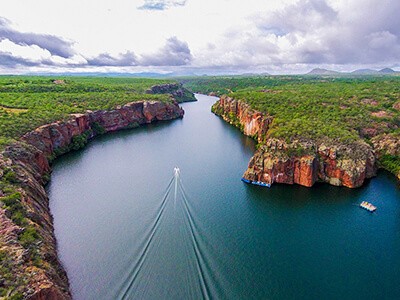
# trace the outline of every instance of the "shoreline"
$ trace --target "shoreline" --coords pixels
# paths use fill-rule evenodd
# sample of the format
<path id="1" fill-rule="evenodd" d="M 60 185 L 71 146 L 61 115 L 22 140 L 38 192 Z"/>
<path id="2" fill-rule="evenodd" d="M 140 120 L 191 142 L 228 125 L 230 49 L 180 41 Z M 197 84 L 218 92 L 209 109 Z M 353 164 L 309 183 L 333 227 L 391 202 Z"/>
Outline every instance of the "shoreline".
<path id="1" fill-rule="evenodd" d="M 84 148 L 88 141 L 100 135 L 126 129 L 134 128 L 159 121 L 166 121 L 184 117 L 184 112 L 177 102 L 168 103 L 156 101 L 135 101 L 108 111 L 89 111 L 84 114 L 73 114 L 69 120 L 55 122 L 41 126 L 21 137 L 19 141 L 6 147 L 0 155 L 0 175 L 12 179 L 12 183 L 18 187 L 16 192 L 11 195 L 5 195 L 0 189 L 0 199 L 3 203 L 0 213 L 1 252 L 7 255 L 7 270 L 14 283 L 12 294 L 20 295 L 25 299 L 71 299 L 67 275 L 57 255 L 57 242 L 54 234 L 53 219 L 49 207 L 49 199 L 44 187 L 49 180 L 51 172 L 51 162 L 59 156 L 71 151 Z M 23 215 L 23 223 L 19 222 L 14 211 L 18 208 L 19 213 Z"/>
<path id="2" fill-rule="evenodd" d="M 308 139 L 289 141 L 268 137 L 269 128 L 273 120 L 272 116 L 253 109 L 245 102 L 223 95 L 212 107 L 213 112 L 232 125 L 238 128 L 246 135 L 255 139 L 258 143 L 256 152 L 250 161 L 247 169 L 244 173 L 243 178 L 253 181 L 260 181 L 268 183 L 274 183 L 297 184 L 311 188 L 317 182 L 324 182 L 336 186 L 343 186 L 354 188 L 362 186 L 365 180 L 375 176 L 378 169 L 383 167 L 379 164 L 380 151 L 378 149 L 384 149 L 385 145 L 375 143 L 369 144 L 362 140 L 346 143 L 312 140 Z M 400 174 L 394 174 L 399 180 Z"/>

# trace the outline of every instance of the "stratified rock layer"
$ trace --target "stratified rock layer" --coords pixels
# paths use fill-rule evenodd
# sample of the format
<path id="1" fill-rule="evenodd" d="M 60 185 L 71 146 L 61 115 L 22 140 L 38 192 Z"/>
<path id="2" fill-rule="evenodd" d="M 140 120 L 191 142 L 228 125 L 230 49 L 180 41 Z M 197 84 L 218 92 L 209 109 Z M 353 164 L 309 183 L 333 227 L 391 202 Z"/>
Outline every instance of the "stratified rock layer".
<path id="1" fill-rule="evenodd" d="M 86 139 L 92 138 L 100 133 L 116 131 L 122 129 L 136 127 L 142 124 L 173 119 L 183 117 L 184 111 L 175 103 L 168 103 L 153 101 L 141 101 L 127 104 L 110 111 L 98 111 L 72 115 L 70 119 L 42 126 L 24 135 L 19 142 L 7 147 L 4 152 L 0 154 L 0 180 L 6 171 L 11 169 L 15 174 L 21 196 L 21 202 L 27 217 L 30 226 L 34 227 L 40 237 L 37 246 L 41 262 L 39 266 L 30 260 L 27 251 L 19 241 L 19 236 L 24 229 L 13 223 L 10 213 L 0 207 L 0 250 L 8 254 L 13 280 L 20 283 L 16 290 L 28 299 L 70 299 L 71 295 L 69 291 L 68 278 L 57 256 L 52 216 L 49 207 L 49 200 L 44 187 L 47 177 L 51 170 L 49 158 L 69 151 L 77 138 L 82 137 Z M 0 202 L 4 194 L 0 190 Z"/>
<path id="2" fill-rule="evenodd" d="M 268 138 L 269 127 L 273 120 L 271 116 L 251 109 L 247 103 L 233 99 L 227 96 L 222 96 L 218 102 L 213 106 L 213 111 L 230 123 L 240 128 L 245 135 L 253 137 L 259 142 L 260 146 L 250 161 L 248 168 L 242 177 L 250 180 L 271 183 L 297 184 L 310 187 L 317 181 L 324 182 L 337 186 L 344 186 L 352 188 L 361 186 L 366 178 L 370 178 L 376 175 L 377 167 L 375 153 L 372 147 L 361 140 L 350 144 L 305 140 L 295 140 L 288 143 L 279 139 Z"/>

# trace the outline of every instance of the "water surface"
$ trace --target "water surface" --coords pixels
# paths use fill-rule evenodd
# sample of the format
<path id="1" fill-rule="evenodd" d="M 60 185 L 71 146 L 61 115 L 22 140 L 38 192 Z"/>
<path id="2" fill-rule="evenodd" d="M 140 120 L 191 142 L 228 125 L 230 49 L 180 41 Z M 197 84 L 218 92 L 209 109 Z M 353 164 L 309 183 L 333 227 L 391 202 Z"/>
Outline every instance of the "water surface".
<path id="1" fill-rule="evenodd" d="M 274 185 L 271 189 L 245 185 L 240 179 L 255 148 L 254 142 L 210 112 L 210 106 L 218 99 L 197 94 L 198 102 L 184 104 L 185 116 L 182 120 L 156 124 L 104 136 L 92 142 L 82 151 L 68 154 L 57 160 L 48 190 L 60 257 L 68 273 L 72 292 L 75 299 L 233 299 L 292 299 L 296 298 L 319 299 L 400 299 L 400 192 L 395 177 L 385 172 L 358 189 L 340 188 L 321 184 L 310 189 L 298 186 Z M 365 199 L 378 206 L 378 212 L 372 214 L 355 206 Z M 175 198 L 174 166 L 180 166 L 182 185 L 178 184 Z"/>

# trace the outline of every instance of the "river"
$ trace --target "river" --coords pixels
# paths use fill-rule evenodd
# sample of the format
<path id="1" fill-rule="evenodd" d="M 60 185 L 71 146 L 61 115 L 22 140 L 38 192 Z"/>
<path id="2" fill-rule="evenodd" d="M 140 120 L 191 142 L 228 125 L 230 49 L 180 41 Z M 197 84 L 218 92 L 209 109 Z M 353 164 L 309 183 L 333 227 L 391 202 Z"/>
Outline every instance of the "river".
<path id="1" fill-rule="evenodd" d="M 184 119 L 150 125 L 103 136 L 90 143 L 84 150 L 68 154 L 56 160 L 51 182 L 47 187 L 49 194 L 60 258 L 68 274 L 74 299 L 296 299 L 300 298 L 313 299 L 400 299 L 400 190 L 394 176 L 384 171 L 361 188 L 354 189 L 318 184 L 312 188 L 275 184 L 270 189 L 244 184 L 240 179 L 255 148 L 255 142 L 210 112 L 210 107 L 218 98 L 196 94 L 198 102 L 183 104 L 185 115 Z M 377 213 L 372 214 L 356 206 L 365 199 L 378 207 Z M 173 171 L 176 166 L 181 170 L 179 181 L 173 178 Z"/>

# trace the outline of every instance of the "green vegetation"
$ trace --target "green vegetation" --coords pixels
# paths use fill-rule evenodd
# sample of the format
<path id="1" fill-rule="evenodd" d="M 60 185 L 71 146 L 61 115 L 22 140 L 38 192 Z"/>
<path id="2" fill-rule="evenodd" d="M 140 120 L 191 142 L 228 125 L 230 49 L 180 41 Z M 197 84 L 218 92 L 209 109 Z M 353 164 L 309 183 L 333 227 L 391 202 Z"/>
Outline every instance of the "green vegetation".
<path id="1" fill-rule="evenodd" d="M 36 241 L 38 240 L 39 236 L 35 228 L 31 226 L 28 226 L 23 232 L 19 237 L 19 240 L 24 247 L 27 248 L 33 246 Z"/>
<path id="2" fill-rule="evenodd" d="M 347 77 L 323 76 L 258 76 L 244 77 L 236 76 L 210 77 L 185 78 L 181 80 L 186 88 L 203 93 L 227 94 L 231 97 L 246 102 L 254 109 L 273 116 L 273 121 L 268 132 L 268 137 L 274 137 L 284 139 L 288 141 L 296 139 L 327 140 L 333 142 L 348 143 L 361 139 L 368 142 L 371 137 L 381 134 L 399 132 L 400 124 L 400 113 L 398 104 L 400 99 L 400 76 L 351 76 Z M 382 166 L 396 174 L 400 171 L 400 159 L 396 156 L 386 156 L 381 159 Z M 234 117 L 227 116 L 234 123 L 238 123 Z"/>
<path id="3" fill-rule="evenodd" d="M 172 80 L 131 78 L 72 77 L 58 78 L 52 77 L 6 76 L 0 76 L 0 150 L 25 133 L 41 125 L 66 118 L 72 113 L 82 113 L 88 110 L 109 110 L 127 103 L 142 100 L 172 101 L 168 94 L 148 94 L 147 92 L 152 86 L 173 83 Z M 188 95 L 188 91 L 184 91 L 183 96 Z M 103 131 L 98 127 L 96 130 Z M 184 100 L 181 96 L 179 100 Z"/>
<path id="4" fill-rule="evenodd" d="M 93 130 L 95 135 L 101 135 L 105 133 L 105 129 L 97 122 L 93 122 L 91 128 L 92 126 L 92 130 Z"/>
<path id="5" fill-rule="evenodd" d="M 13 275 L 12 271 L 13 267 L 13 263 L 8 254 L 6 251 L 0 250 L 0 275 L 1 273 L 0 279 L 2 280 L 2 284 L 0 288 L 0 297 L 6 297 L 10 294 L 11 294 L 17 284 Z M 20 295 L 18 292 L 13 295 L 9 297 L 14 297 L 14 295 Z M 7 299 L 11 299 L 9 298 L 4 298 Z"/>
<path id="6" fill-rule="evenodd" d="M 288 83 L 302 82 L 304 77 L 298 76 L 228 76 L 203 76 L 201 77 L 187 77 L 179 78 L 179 81 L 188 89 L 193 92 L 207 94 L 212 93 L 219 95 L 227 94 L 233 91 L 234 92 L 239 90 L 257 88 L 269 88 L 284 85 Z"/>
<path id="7" fill-rule="evenodd" d="M 88 142 L 90 135 L 91 137 L 92 131 L 90 130 L 87 131 L 79 135 L 73 136 L 71 142 L 68 146 L 55 149 L 53 153 L 50 155 L 49 160 L 51 162 L 58 157 L 68 152 L 73 151 L 71 150 L 76 151 L 85 147 Z M 103 127 L 102 127 L 98 124 L 95 131 L 96 133 L 103 134 L 105 131 Z M 46 183 L 48 181 L 50 180 L 49 175 L 46 175 L 44 179 Z"/>
<path id="8" fill-rule="evenodd" d="M 386 154 L 381 157 L 380 162 L 383 168 L 395 174 L 400 174 L 400 157 L 387 154 Z"/>
<path id="9" fill-rule="evenodd" d="M 89 110 L 111 110 L 118 106 L 131 102 L 143 100 L 154 100 L 166 102 L 174 101 L 169 92 L 178 97 L 177 101 L 192 100 L 192 95 L 178 84 L 164 86 L 164 84 L 177 83 L 170 80 L 165 80 L 130 78 L 67 77 L 63 78 L 18 76 L 0 76 L 0 152 L 8 145 L 19 139 L 22 135 L 42 125 L 60 120 L 65 120 L 73 113 L 83 113 Z M 30 265 L 46 269 L 46 264 L 42 259 L 40 252 L 42 238 L 40 230 L 28 208 L 30 204 L 25 201 L 25 194 L 21 188 L 26 184 L 19 172 L 19 166 L 8 167 L 6 161 L 0 161 L 0 207 L 4 209 L 6 214 L 14 223 L 22 228 L 17 235 L 18 242 L 24 249 L 24 261 L 29 261 Z M 17 271 L 11 256 L 5 251 L 0 250 L 0 299 L 23 299 L 22 295 L 17 288 L 25 285 L 20 277 L 16 276 Z M 105 133 L 105 129 L 98 123 L 93 123 L 92 129 L 78 136 L 74 136 L 71 144 L 64 148 L 59 148 L 52 154 L 54 158 L 68 151 L 83 148 L 92 134 L 99 135 Z M 151 90 L 155 86 L 163 93 L 158 94 Z M 47 182 L 50 175 L 46 174 L 43 179 Z"/>
<path id="10" fill-rule="evenodd" d="M 14 223 L 20 226 L 24 226 L 27 225 L 27 221 L 25 217 L 25 211 L 21 203 L 21 194 L 17 192 L 11 194 L 1 198 L 1 202 L 3 203 L 5 207 L 4 208 L 9 212 Z"/>

